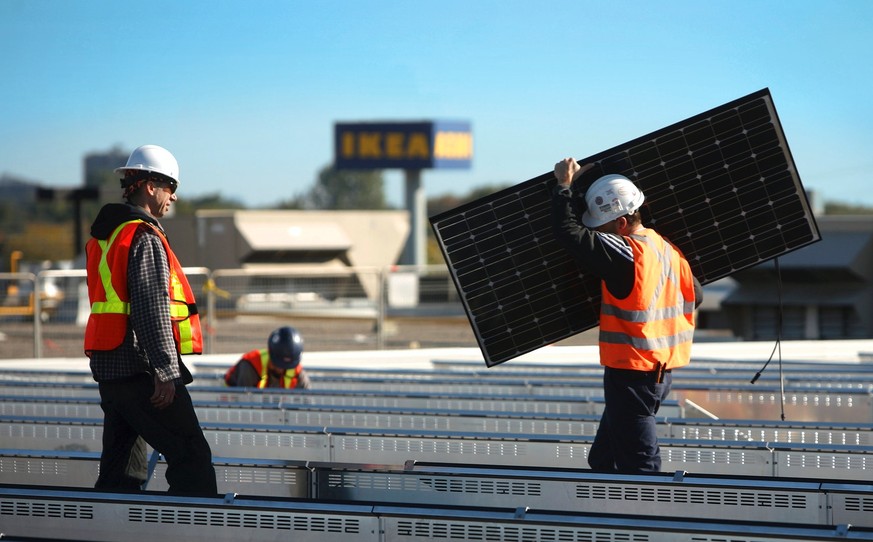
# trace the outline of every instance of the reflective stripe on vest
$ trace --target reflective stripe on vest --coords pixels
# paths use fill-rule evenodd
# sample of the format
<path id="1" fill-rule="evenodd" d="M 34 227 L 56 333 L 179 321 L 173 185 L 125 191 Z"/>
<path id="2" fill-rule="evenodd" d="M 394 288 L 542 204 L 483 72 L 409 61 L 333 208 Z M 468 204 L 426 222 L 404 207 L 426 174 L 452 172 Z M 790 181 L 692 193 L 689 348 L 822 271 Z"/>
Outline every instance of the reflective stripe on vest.
<path id="1" fill-rule="evenodd" d="M 269 368 L 270 358 L 268 349 L 260 349 L 260 361 L 261 365 L 260 370 L 261 378 L 258 385 L 258 388 L 267 388 L 269 384 Z M 293 369 L 286 370 L 283 372 L 282 387 L 289 389 L 296 388 L 297 384 L 298 376 L 302 368 L 299 364 L 298 366 Z"/>
<path id="2" fill-rule="evenodd" d="M 126 278 L 128 262 L 122 251 L 123 261 L 118 261 L 118 251 L 128 250 L 137 228 L 144 227 L 152 228 L 163 246 L 168 265 L 169 282 L 167 286 L 170 304 L 169 308 L 174 340 L 180 354 L 202 353 L 202 339 L 199 317 L 193 293 L 179 262 L 159 228 L 141 220 L 131 220 L 118 225 L 107 240 L 91 239 L 86 248 L 88 256 L 89 296 L 91 300 L 91 313 L 86 327 L 85 342 L 86 355 L 93 350 L 112 350 L 121 344 L 129 324 L 130 304 L 121 297 L 128 297 Z M 112 265 L 116 274 L 115 280 L 124 290 L 115 291 Z"/>
<path id="3" fill-rule="evenodd" d="M 625 321 L 639 323 L 660 320 L 671 319 L 694 312 L 694 301 L 686 302 L 680 288 L 676 289 L 677 295 L 676 305 L 658 308 L 654 307 L 661 295 L 668 280 L 675 284 L 679 285 L 679 280 L 672 267 L 673 246 L 665 242 L 663 252 L 659 251 L 653 240 L 643 235 L 632 234 L 628 237 L 647 243 L 655 253 L 661 266 L 660 281 L 647 304 L 649 308 L 644 310 L 626 310 L 611 304 L 604 304 L 601 308 L 601 314 L 614 316 Z"/>
<path id="4" fill-rule="evenodd" d="M 637 370 L 654 370 L 659 363 L 663 363 L 669 368 L 687 365 L 694 331 L 693 314 L 694 310 L 693 281 L 687 263 L 678 251 L 667 241 L 646 235 L 635 234 L 628 236 L 638 244 L 633 245 L 635 266 L 648 266 L 644 268 L 636 267 L 634 290 L 627 298 L 620 300 L 613 297 L 604 285 L 601 312 L 600 346 L 602 363 L 610 367 Z M 658 280 L 647 299 L 641 299 L 654 280 Z M 639 280 L 643 277 L 650 282 L 645 284 Z M 645 251 L 638 245 L 643 245 L 649 249 Z M 663 299 L 667 294 L 671 299 Z"/>
<path id="5" fill-rule="evenodd" d="M 95 314 L 130 314 L 130 304 L 121 300 L 116 291 L 112 283 L 112 276 L 111 271 L 107 262 L 107 257 L 110 247 L 121 232 L 127 225 L 141 221 L 135 220 L 122 223 L 113 232 L 109 239 L 105 240 L 95 239 L 101 250 L 101 254 L 98 269 L 99 274 L 106 299 L 106 301 L 96 301 L 91 304 L 91 312 Z"/>
<path id="6" fill-rule="evenodd" d="M 260 349 L 260 370 L 261 378 L 257 387 L 262 389 L 268 387 L 269 381 L 269 353 L 267 349 Z"/>
<path id="7" fill-rule="evenodd" d="M 191 353 L 194 349 L 194 333 L 190 318 L 192 314 L 192 306 L 187 303 L 183 285 L 180 280 L 175 270 L 174 266 L 170 265 L 170 289 L 171 293 L 170 306 L 170 316 L 175 328 L 178 332 L 181 353 Z"/>
<path id="8" fill-rule="evenodd" d="M 163 245 L 168 259 L 169 269 L 170 318 L 173 325 L 174 336 L 181 354 L 201 353 L 202 349 L 202 338 L 198 313 L 192 291 L 179 262 L 162 232 L 151 224 L 145 223 L 155 231 Z"/>
<path id="9" fill-rule="evenodd" d="M 678 334 L 665 337 L 645 338 L 634 337 L 627 334 L 616 332 L 602 332 L 600 335 L 600 341 L 606 343 L 628 345 L 641 350 L 657 350 L 669 348 L 673 348 L 681 344 L 692 341 L 693 337 L 693 329 L 682 332 Z"/>

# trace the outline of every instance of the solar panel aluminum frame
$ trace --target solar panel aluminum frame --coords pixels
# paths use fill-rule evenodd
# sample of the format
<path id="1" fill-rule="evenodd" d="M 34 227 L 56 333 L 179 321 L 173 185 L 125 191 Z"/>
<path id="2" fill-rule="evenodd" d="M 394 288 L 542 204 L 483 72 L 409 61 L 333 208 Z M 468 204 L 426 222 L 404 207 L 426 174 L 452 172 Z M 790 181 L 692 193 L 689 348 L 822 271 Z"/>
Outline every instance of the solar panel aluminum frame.
<path id="1" fill-rule="evenodd" d="M 643 223 L 667 237 L 684 252 L 696 277 L 703 285 L 816 242 L 821 238 L 768 89 L 764 89 L 579 161 L 595 165 L 571 186 L 580 212 L 584 209 L 584 192 L 602 174 L 619 173 L 633 180 L 647 196 L 641 211 Z M 584 272 L 581 266 L 555 238 L 552 229 L 551 193 L 556 182 L 551 171 L 516 185 L 431 217 L 430 222 L 487 366 L 491 367 L 596 326 L 599 322 L 600 280 Z"/>

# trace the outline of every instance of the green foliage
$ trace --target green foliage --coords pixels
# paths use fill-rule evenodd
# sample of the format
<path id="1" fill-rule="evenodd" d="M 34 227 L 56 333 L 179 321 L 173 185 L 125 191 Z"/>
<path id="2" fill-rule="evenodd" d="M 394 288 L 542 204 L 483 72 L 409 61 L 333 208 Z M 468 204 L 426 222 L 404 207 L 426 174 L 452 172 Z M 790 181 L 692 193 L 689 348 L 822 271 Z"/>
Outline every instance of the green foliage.
<path id="1" fill-rule="evenodd" d="M 481 198 L 506 188 L 511 185 L 487 185 L 473 188 L 465 195 L 446 194 L 429 199 L 427 203 L 427 212 L 428 216 L 433 216 L 452 209 L 464 204 Z"/>
<path id="2" fill-rule="evenodd" d="M 381 171 L 361 171 L 339 170 L 330 165 L 321 170 L 315 185 L 298 203 L 302 203 L 304 208 L 327 210 L 350 210 L 354 209 L 369 210 L 382 210 L 390 208 L 385 199 L 383 175 Z"/>
<path id="3" fill-rule="evenodd" d="M 69 221 L 73 214 L 73 207 L 70 202 L 57 200 L 46 202 L 22 202 L 12 201 L 0 202 L 0 231 L 7 232 L 22 232 L 27 222 L 46 222 L 55 224 Z"/>
<path id="4" fill-rule="evenodd" d="M 6 237 L 3 244 L 4 254 L 10 254 L 15 250 L 21 250 L 25 261 L 58 260 L 68 260 L 73 258 L 74 233 L 72 227 L 72 221 L 61 223 L 35 222 L 27 222 L 21 232 L 11 234 Z"/>
<path id="5" fill-rule="evenodd" d="M 179 198 L 174 204 L 176 216 L 188 216 L 193 215 L 197 210 L 212 209 L 232 209 L 239 210 L 247 208 L 244 204 L 237 200 L 223 197 L 220 193 L 216 193 L 195 197 L 187 197 Z"/>
<path id="6" fill-rule="evenodd" d="M 306 208 L 306 203 L 305 196 L 295 196 L 297 197 L 290 198 L 286 200 L 281 201 L 272 208 L 282 210 L 302 210 Z"/>
<path id="7" fill-rule="evenodd" d="M 855 205 L 839 202 L 827 202 L 824 206 L 824 213 L 827 215 L 869 215 L 873 214 L 873 207 L 871 207 L 860 205 Z"/>

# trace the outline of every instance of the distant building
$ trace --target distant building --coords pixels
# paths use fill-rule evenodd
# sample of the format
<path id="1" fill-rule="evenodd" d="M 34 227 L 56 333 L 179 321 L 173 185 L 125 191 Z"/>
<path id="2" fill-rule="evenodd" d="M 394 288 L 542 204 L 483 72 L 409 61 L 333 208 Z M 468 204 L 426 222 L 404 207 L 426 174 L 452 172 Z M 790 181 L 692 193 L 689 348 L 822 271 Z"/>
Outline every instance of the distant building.
<path id="1" fill-rule="evenodd" d="M 781 339 L 860 339 L 873 337 L 873 217 L 826 215 L 815 217 L 823 240 L 778 258 L 782 285 L 777 280 L 776 266 L 773 260 L 732 275 L 738 286 L 727 295 L 722 304 L 735 335 L 747 340 L 771 340 L 776 338 L 781 318 Z"/>
<path id="2" fill-rule="evenodd" d="M 265 295 L 274 302 L 287 299 L 291 304 L 314 299 L 332 301 L 341 298 L 365 298 L 377 304 L 380 288 L 378 271 L 397 264 L 410 231 L 408 212 L 399 210 L 381 211 L 294 211 L 272 210 L 201 210 L 191 216 L 163 218 L 161 222 L 183 266 L 208 268 L 212 271 L 224 270 L 224 275 L 217 273 L 216 283 L 222 289 L 249 293 L 236 304 Z"/>
<path id="3" fill-rule="evenodd" d="M 89 187 L 102 187 L 107 179 L 116 179 L 117 175 L 114 173 L 114 169 L 125 165 L 131 151 L 125 151 L 118 147 L 116 147 L 106 152 L 93 152 L 84 156 L 84 186 Z"/>
<path id="4" fill-rule="evenodd" d="M 712 283 L 703 286 L 703 300 L 697 311 L 697 316 L 696 325 L 697 329 L 718 330 L 729 330 L 731 326 L 726 313 L 722 307 L 722 303 L 726 298 L 736 287 L 736 281 L 730 277 L 725 277 Z"/>
<path id="5" fill-rule="evenodd" d="M 37 188 L 37 184 L 32 181 L 26 180 L 3 173 L 0 177 L 0 201 L 4 202 L 20 204 L 28 203 L 34 201 Z"/>
<path id="6" fill-rule="evenodd" d="M 290 270 L 319 270 L 356 267 L 396 265 L 409 231 L 409 216 L 406 210 L 370 211 L 233 210 L 199 210 L 192 216 L 163 218 L 161 222 L 184 266 L 200 266 L 212 269 L 255 269 L 268 267 Z"/>

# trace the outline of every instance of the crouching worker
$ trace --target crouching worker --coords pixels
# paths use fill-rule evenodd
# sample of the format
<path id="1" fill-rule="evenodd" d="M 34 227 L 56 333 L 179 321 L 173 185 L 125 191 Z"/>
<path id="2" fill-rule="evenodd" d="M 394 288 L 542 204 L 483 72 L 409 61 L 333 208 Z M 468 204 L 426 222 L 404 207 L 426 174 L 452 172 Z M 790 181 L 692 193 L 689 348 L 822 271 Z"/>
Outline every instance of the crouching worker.
<path id="1" fill-rule="evenodd" d="M 225 382 L 228 386 L 265 388 L 308 389 L 312 386 L 300 362 L 303 349 L 303 339 L 294 327 L 284 326 L 273 331 L 268 340 L 268 348 L 249 351 L 233 366 L 225 373 Z"/>

